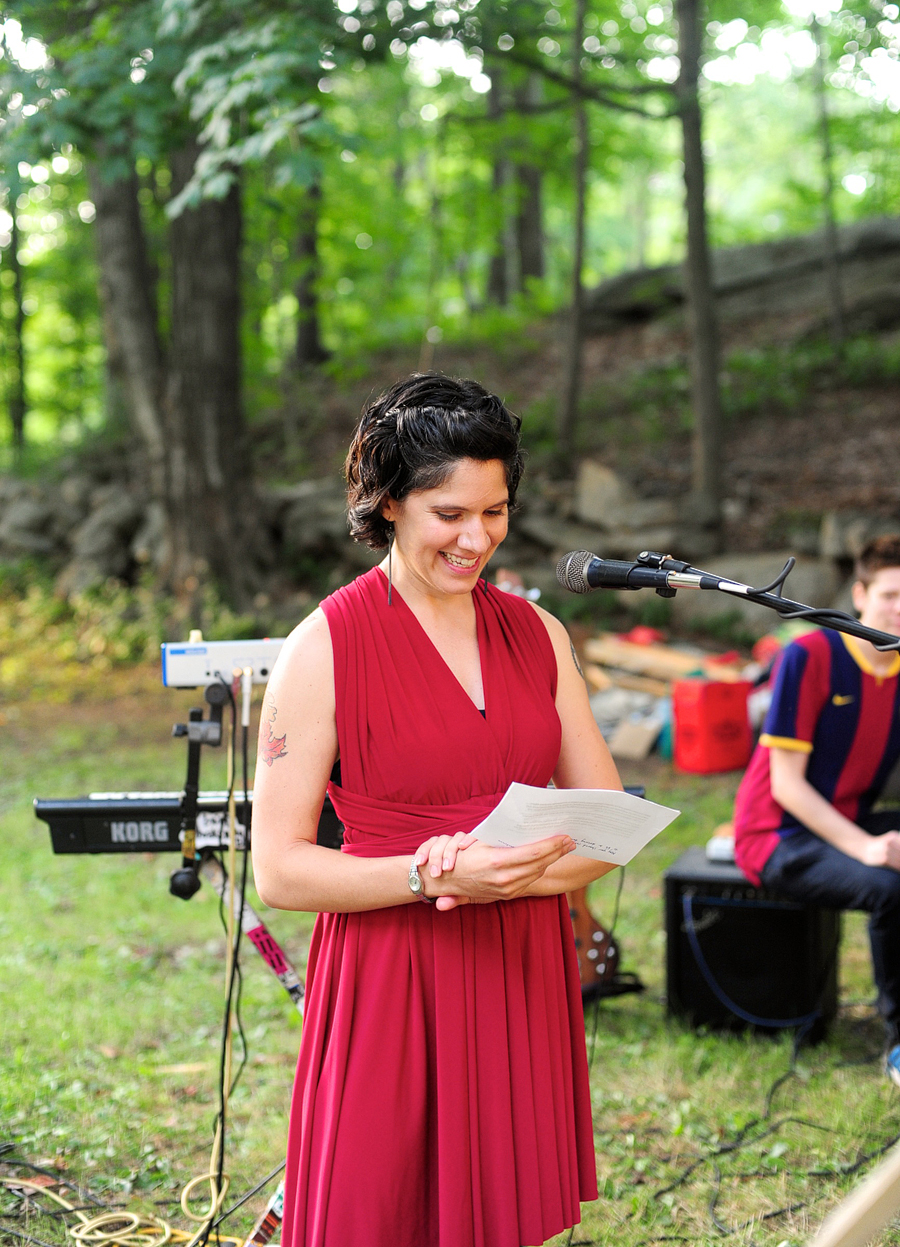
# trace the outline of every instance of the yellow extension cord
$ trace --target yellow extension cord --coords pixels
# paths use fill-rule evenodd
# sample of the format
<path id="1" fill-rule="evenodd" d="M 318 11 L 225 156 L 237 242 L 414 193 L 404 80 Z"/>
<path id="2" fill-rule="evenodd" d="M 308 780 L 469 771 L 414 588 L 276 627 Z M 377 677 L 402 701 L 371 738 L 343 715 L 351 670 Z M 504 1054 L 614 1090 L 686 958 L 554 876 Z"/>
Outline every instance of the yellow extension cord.
<path id="1" fill-rule="evenodd" d="M 44 1195 L 78 1218 L 78 1225 L 68 1226 L 68 1234 L 82 1247 L 164 1247 L 169 1243 L 187 1243 L 191 1235 L 174 1228 L 164 1219 L 122 1211 L 108 1211 L 90 1218 L 63 1197 L 42 1184 L 22 1178 L 1 1177 L 0 1183 L 12 1189 L 29 1189 Z M 220 1243 L 241 1247 L 243 1239 L 229 1236 L 221 1236 Z"/>
<path id="2" fill-rule="evenodd" d="M 41 1184 L 18 1178 L 0 1178 L 0 1183 L 13 1188 L 26 1188 L 41 1192 L 77 1217 L 78 1224 L 68 1227 L 69 1236 L 81 1247 L 163 1247 L 170 1243 L 186 1243 L 188 1247 L 194 1247 L 221 1211 L 230 1183 L 228 1175 L 223 1173 L 220 1188 L 218 1171 L 222 1141 L 222 1123 L 227 1111 L 231 1082 L 232 1056 L 232 1013 L 227 1017 L 224 1047 L 223 1103 L 214 1138 L 208 1172 L 196 1176 L 183 1187 L 180 1200 L 182 1211 L 189 1220 L 200 1223 L 198 1230 L 192 1235 L 174 1228 L 162 1218 L 128 1212 L 108 1211 L 90 1218 L 62 1197 Z M 231 979 L 234 959 L 236 852 L 236 807 L 234 791 L 236 721 L 227 748 L 228 826 L 229 830 L 227 891 L 225 895 L 227 942 L 225 980 L 226 999 Z M 209 1183 L 209 1203 L 201 1213 L 194 1212 L 190 1205 L 196 1189 L 205 1183 Z M 217 1237 L 219 1243 L 242 1247 L 243 1238 L 222 1235 Z"/>

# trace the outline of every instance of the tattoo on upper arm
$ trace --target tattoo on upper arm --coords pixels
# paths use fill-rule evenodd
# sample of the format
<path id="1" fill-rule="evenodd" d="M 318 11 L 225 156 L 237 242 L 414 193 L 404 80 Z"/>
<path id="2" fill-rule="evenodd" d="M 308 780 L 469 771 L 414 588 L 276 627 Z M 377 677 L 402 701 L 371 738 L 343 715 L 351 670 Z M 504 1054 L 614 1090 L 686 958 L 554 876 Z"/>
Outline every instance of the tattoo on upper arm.
<path id="1" fill-rule="evenodd" d="M 570 648 L 573 661 L 576 668 L 579 674 L 584 679 L 584 674 L 580 665 L 578 659 L 573 642 L 570 640 Z"/>
<path id="2" fill-rule="evenodd" d="M 286 741 L 286 735 L 277 736 L 275 732 L 275 725 L 277 718 L 277 709 L 274 698 L 271 692 L 267 691 L 264 700 L 260 729 L 259 752 L 263 759 L 270 768 L 277 759 L 287 756 Z"/>

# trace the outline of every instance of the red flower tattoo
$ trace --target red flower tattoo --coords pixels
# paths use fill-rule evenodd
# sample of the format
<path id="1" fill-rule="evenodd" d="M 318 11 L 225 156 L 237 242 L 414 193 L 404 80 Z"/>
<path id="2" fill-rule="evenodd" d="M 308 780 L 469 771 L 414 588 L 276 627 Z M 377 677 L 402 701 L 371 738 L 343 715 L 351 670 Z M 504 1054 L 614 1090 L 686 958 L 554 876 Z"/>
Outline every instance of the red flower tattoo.
<path id="1" fill-rule="evenodd" d="M 271 767 L 274 761 L 287 755 L 287 751 L 285 747 L 286 736 L 275 737 L 270 724 L 269 729 L 269 736 L 267 740 L 262 742 L 261 750 L 263 758 L 267 765 Z"/>

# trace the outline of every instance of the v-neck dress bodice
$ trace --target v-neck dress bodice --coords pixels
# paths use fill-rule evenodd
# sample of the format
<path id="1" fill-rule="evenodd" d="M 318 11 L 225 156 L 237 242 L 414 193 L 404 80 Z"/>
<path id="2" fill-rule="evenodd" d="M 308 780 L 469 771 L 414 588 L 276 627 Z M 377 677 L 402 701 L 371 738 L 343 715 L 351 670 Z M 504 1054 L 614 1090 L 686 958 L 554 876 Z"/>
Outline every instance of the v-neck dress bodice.
<path id="1" fill-rule="evenodd" d="M 597 1198 L 580 988 L 571 927 L 564 896 L 462 906 L 447 912 L 417 903 L 359 913 L 318 915 L 309 956 L 304 1027 L 291 1115 L 283 1233 L 283 1247 L 516 1247 L 540 1242 L 579 1220 L 579 1200 Z M 474 592 L 486 711 L 482 715 L 396 591 L 389 607 L 384 575 L 375 568 L 322 603 L 333 645 L 341 783 L 328 789 L 345 829 L 343 851 L 365 857 L 411 854 L 430 835 L 470 830 L 495 807 L 512 781 L 546 786 L 558 760 L 561 730 L 555 707 L 556 661 L 545 627 L 529 603 L 491 588 Z"/>

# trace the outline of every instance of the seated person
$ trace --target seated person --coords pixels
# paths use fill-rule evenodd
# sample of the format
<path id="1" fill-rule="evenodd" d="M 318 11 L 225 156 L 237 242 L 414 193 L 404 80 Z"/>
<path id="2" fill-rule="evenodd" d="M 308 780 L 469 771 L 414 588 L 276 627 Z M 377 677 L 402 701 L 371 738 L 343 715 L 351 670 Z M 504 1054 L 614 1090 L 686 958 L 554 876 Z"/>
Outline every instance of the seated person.
<path id="1" fill-rule="evenodd" d="M 826 908 L 862 910 L 870 914 L 869 931 L 878 1007 L 886 1029 L 886 1071 L 900 1086 L 900 810 L 871 811 L 900 753 L 900 652 L 880 652 L 866 640 L 825 629 L 800 637 L 784 649 L 776 664 L 771 704 L 758 745 L 739 788 L 735 808 L 735 852 L 738 865 L 751 882 L 769 887 L 786 896 Z M 863 624 L 892 635 L 900 635 L 900 537 L 882 536 L 867 545 L 856 562 L 852 598 Z"/>

